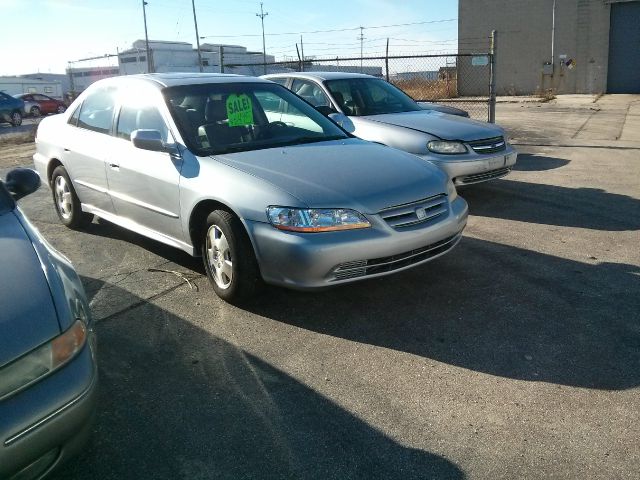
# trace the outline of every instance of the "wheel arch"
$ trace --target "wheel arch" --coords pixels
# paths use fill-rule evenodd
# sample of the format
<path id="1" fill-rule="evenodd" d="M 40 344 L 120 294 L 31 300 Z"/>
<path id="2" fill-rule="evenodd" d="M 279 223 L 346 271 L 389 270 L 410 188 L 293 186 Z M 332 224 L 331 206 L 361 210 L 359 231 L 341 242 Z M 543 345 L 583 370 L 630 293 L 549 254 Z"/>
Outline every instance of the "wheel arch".
<path id="1" fill-rule="evenodd" d="M 253 239 L 250 234 L 244 219 L 237 212 L 237 211 L 227 204 L 215 199 L 202 199 L 193 207 L 189 218 L 188 229 L 189 237 L 193 246 L 194 256 L 201 256 L 201 239 L 204 232 L 205 225 L 205 221 L 210 213 L 215 210 L 223 210 L 227 211 L 239 219 L 244 229 L 244 233 L 249 240 L 256 256 L 257 253 Z"/>
<path id="2" fill-rule="evenodd" d="M 53 157 L 48 163 L 47 168 L 47 181 L 49 185 L 51 185 L 52 175 L 54 170 L 59 166 L 60 166 L 64 167 L 63 163 L 57 158 Z"/>

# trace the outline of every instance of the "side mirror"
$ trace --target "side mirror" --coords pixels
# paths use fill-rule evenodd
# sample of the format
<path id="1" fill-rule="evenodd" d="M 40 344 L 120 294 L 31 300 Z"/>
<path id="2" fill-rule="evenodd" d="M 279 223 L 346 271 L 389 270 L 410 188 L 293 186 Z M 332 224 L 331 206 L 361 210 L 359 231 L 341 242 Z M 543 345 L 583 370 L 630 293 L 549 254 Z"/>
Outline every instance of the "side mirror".
<path id="1" fill-rule="evenodd" d="M 134 146 L 141 149 L 158 152 L 173 153 L 178 152 L 174 145 L 167 145 L 162 138 L 161 131 L 149 129 L 139 129 L 133 131 L 131 134 L 131 140 Z"/>
<path id="2" fill-rule="evenodd" d="M 320 105 L 315 107 L 316 110 L 323 115 L 328 117 L 329 115 L 339 113 L 331 107 L 327 105 Z"/>
<path id="3" fill-rule="evenodd" d="M 14 200 L 18 200 L 36 191 L 39 187 L 41 182 L 38 174 L 33 170 L 25 168 L 18 168 L 9 172 L 6 177 L 5 185 L 7 189 L 11 194 Z"/>
<path id="4" fill-rule="evenodd" d="M 355 130 L 355 125 L 349 117 L 342 113 L 333 113 L 328 116 L 329 120 L 330 119 L 335 123 L 348 132 L 352 134 Z"/>

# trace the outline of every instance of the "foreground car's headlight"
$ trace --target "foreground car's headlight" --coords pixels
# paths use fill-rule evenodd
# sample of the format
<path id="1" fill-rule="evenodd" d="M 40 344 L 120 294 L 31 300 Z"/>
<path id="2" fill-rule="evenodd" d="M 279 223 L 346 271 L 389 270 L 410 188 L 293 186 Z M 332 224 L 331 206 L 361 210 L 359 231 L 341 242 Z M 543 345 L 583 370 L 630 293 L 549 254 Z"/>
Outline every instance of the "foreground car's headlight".
<path id="1" fill-rule="evenodd" d="M 449 202 L 453 202 L 457 197 L 458 196 L 456 188 L 454 184 L 451 180 L 448 180 L 447 189 L 447 193 L 449 198 Z"/>
<path id="2" fill-rule="evenodd" d="M 58 369 L 70 361 L 84 346 L 87 336 L 87 328 L 83 321 L 77 320 L 67 331 L 50 341 L 0 369 L 0 399 L 5 397 L 23 388 Z"/>
<path id="3" fill-rule="evenodd" d="M 465 145 L 460 142 L 435 140 L 428 142 L 427 147 L 429 151 L 440 154 L 455 154 L 466 153 L 467 149 Z"/>
<path id="4" fill-rule="evenodd" d="M 268 217 L 271 224 L 278 229 L 299 232 L 321 232 L 356 229 L 368 228 L 372 225 L 363 215 L 356 211 L 349 209 L 303 209 L 275 206 L 270 206 L 267 210 Z"/>

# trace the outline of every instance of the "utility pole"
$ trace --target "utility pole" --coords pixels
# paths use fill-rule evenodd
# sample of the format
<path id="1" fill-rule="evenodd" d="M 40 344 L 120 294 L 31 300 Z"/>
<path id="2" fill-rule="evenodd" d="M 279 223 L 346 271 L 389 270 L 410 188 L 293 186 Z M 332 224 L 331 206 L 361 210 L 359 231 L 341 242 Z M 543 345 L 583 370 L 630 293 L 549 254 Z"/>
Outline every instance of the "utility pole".
<path id="1" fill-rule="evenodd" d="M 360 34 L 357 38 L 359 41 L 360 39 L 360 44 L 361 56 L 360 54 L 361 60 L 361 66 L 360 64 L 361 69 L 361 73 L 363 73 L 363 41 L 365 37 L 364 38 L 363 31 L 364 27 L 360 26 Z"/>
<path id="2" fill-rule="evenodd" d="M 201 54 L 199 38 L 197 20 L 196 15 L 195 4 L 195 0 L 192 0 L 192 5 L 194 21 L 196 37 L 197 45 L 197 49 L 199 68 L 199 70 L 202 74 L 203 70 L 202 58 Z"/>
<path id="3" fill-rule="evenodd" d="M 300 38 L 301 42 L 300 43 L 301 47 L 301 51 L 302 61 L 301 66 L 302 64 L 301 71 L 304 71 L 304 64 L 305 58 L 304 53 L 304 49 L 302 36 L 302 34 Z"/>
<path id="4" fill-rule="evenodd" d="M 151 62 L 149 44 L 147 28 L 146 12 L 146 8 L 145 8 L 148 3 L 144 0 L 142 0 L 143 14 L 144 21 L 145 37 L 146 50 L 147 68 L 147 73 L 153 73 L 151 67 Z"/>
<path id="5" fill-rule="evenodd" d="M 263 58 L 264 74 L 268 73 L 267 72 L 266 63 L 266 49 L 265 40 L 264 23 L 264 19 L 268 14 L 268 12 L 264 12 L 263 9 L 263 4 L 261 1 L 260 6 L 261 10 L 260 14 L 256 13 L 256 16 L 260 17 L 261 21 L 262 28 L 263 50 Z"/>

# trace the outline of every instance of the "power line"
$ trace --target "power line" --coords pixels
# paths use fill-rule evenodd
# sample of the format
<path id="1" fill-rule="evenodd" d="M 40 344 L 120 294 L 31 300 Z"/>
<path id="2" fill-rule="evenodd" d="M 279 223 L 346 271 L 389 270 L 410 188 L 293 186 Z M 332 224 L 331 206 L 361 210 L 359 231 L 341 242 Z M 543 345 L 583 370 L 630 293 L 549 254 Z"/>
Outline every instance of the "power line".
<path id="1" fill-rule="evenodd" d="M 406 26 L 442 23 L 446 22 L 457 21 L 456 17 L 451 19 L 446 19 L 427 21 L 413 22 L 400 24 L 384 25 L 361 27 L 357 27 L 338 29 L 320 30 L 297 32 L 285 32 L 265 34 L 271 36 L 294 35 L 308 34 L 325 33 L 337 32 L 356 31 L 362 28 L 373 29 L 388 28 Z M 252 37 L 259 37 L 259 34 L 240 34 L 236 35 L 212 35 L 204 36 L 201 38 L 229 38 Z"/>

